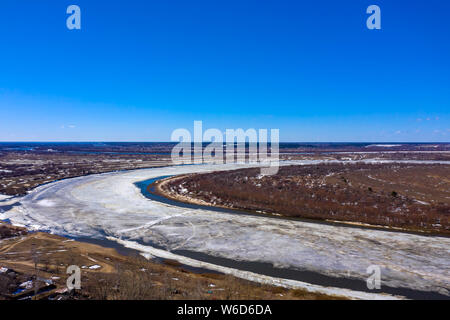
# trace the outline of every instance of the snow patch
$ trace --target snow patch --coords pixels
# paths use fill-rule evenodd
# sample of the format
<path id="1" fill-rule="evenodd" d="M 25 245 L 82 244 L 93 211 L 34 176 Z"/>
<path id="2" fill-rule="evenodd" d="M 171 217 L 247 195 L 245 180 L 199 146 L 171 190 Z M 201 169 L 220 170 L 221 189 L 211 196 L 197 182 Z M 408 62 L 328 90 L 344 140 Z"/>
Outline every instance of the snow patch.
<path id="1" fill-rule="evenodd" d="M 4 195 L 0 194 L 0 201 L 3 201 L 8 199 L 12 197 L 13 196 Z"/>

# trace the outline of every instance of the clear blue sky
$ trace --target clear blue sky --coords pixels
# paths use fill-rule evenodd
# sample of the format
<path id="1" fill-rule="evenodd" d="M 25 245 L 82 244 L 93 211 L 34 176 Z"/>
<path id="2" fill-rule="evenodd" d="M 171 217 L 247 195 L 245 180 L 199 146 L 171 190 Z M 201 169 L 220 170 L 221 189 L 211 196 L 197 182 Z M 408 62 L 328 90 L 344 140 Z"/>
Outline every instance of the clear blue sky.
<path id="1" fill-rule="evenodd" d="M 449 0 L 335 0 L 331 1 L 229 0 L 100 1 L 96 0 L 0 0 L 0 141 L 169 141 L 171 132 L 180 127 L 192 130 L 193 120 L 203 120 L 205 128 L 279 128 L 281 141 L 421 141 L 450 142 L 450 4 Z M 66 8 L 71 4 L 80 5 L 82 12 L 82 29 L 70 31 L 66 27 Z M 382 30 L 367 30 L 365 9 L 373 3 L 381 6 Z"/>

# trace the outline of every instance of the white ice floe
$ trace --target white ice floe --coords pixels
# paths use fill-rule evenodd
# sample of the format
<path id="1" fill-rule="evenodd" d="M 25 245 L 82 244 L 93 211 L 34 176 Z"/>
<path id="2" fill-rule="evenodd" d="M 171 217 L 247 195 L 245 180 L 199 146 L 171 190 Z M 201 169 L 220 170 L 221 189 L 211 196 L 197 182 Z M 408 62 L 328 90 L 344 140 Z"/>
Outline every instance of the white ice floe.
<path id="1" fill-rule="evenodd" d="M 45 207 L 53 207 L 55 204 L 55 202 L 47 199 L 44 199 L 39 201 L 36 203 L 40 206 Z"/>
<path id="2" fill-rule="evenodd" d="M 167 259 L 176 260 L 184 264 L 200 268 L 204 268 L 232 275 L 258 283 L 284 287 L 294 289 L 303 289 L 313 293 L 319 293 L 337 296 L 345 296 L 352 299 L 394 300 L 402 298 L 391 295 L 370 293 L 338 288 L 327 287 L 309 284 L 304 282 L 267 276 L 251 272 L 221 266 L 196 260 L 182 256 L 174 254 L 170 252 L 150 247 L 151 246 L 144 246 L 131 241 L 124 241 L 119 239 L 109 238 L 110 240 L 114 240 L 128 248 L 131 248 L 145 253 Z"/>
<path id="3" fill-rule="evenodd" d="M 170 252 L 174 250 L 186 250 L 239 261 L 271 263 L 274 267 L 316 272 L 324 275 L 366 281 L 368 267 L 375 264 L 381 267 L 382 285 L 434 292 L 449 295 L 450 281 L 450 238 L 436 237 L 288 220 L 257 216 L 224 213 L 203 209 L 187 209 L 150 200 L 144 197 L 134 183 L 148 179 L 162 176 L 243 168 L 249 165 L 194 165 L 147 169 L 94 175 L 64 180 L 38 187 L 20 200 L 21 204 L 4 213 L 0 213 L 0 219 L 10 219 L 11 223 L 32 226 L 37 229 L 67 236 L 103 239 L 110 237 L 129 247 L 139 250 L 148 258 L 155 257 L 174 259 L 188 265 L 216 270 L 251 280 L 281 285 L 287 287 L 297 287 L 316 292 L 345 295 L 355 298 L 372 298 L 374 294 L 312 285 L 299 281 L 268 277 L 254 273 L 205 263 Z M 319 161 L 289 161 L 282 164 L 314 164 Z M 41 206 L 43 199 L 52 204 L 52 206 Z"/>

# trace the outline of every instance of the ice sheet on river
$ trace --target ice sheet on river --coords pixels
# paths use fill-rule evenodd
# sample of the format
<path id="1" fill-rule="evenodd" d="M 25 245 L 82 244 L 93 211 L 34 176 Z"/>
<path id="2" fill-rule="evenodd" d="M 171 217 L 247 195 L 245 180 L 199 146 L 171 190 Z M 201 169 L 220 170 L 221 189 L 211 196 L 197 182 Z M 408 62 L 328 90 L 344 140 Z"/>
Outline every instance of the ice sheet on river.
<path id="1" fill-rule="evenodd" d="M 161 176 L 237 168 L 237 165 L 197 165 L 147 169 L 88 176 L 60 181 L 39 187 L 20 200 L 22 204 L 0 215 L 0 219 L 10 219 L 13 223 L 62 235 L 78 237 L 113 238 L 161 247 L 168 251 L 178 249 L 194 251 L 236 260 L 272 263 L 276 267 L 313 271 L 332 276 L 357 278 L 362 280 L 367 278 L 366 270 L 369 265 L 380 265 L 382 269 L 382 284 L 394 287 L 403 287 L 425 291 L 433 291 L 448 295 L 450 284 L 450 238 L 430 237 L 401 233 L 362 229 L 252 216 L 222 213 L 206 210 L 176 207 L 149 200 L 142 195 L 134 182 Z"/>

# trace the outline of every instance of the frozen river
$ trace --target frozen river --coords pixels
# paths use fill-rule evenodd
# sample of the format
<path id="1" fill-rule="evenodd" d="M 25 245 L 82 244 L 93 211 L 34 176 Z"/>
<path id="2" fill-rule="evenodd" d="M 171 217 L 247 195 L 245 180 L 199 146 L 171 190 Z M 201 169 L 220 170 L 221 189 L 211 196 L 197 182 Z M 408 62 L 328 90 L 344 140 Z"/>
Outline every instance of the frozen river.
<path id="1" fill-rule="evenodd" d="M 46 231 L 65 236 L 113 240 L 125 246 L 139 250 L 147 257 L 153 256 L 175 259 L 185 264 L 220 271 L 256 281 L 333 294 L 342 294 L 355 298 L 380 298 L 379 292 L 361 292 L 352 286 L 337 288 L 325 282 L 327 278 L 348 279 L 352 283 L 358 282 L 365 287 L 368 266 L 375 265 L 381 266 L 381 288 L 398 288 L 448 296 L 450 288 L 450 238 L 423 236 L 405 233 L 383 231 L 257 216 L 235 214 L 203 209 L 185 208 L 149 199 L 145 197 L 134 183 L 162 176 L 239 168 L 245 165 L 196 165 L 158 168 L 94 175 L 64 180 L 41 186 L 22 198 L 0 202 L 8 210 L 0 214 L 1 219 L 36 230 Z M 270 266 L 277 270 L 285 270 L 322 277 L 321 283 L 312 284 L 307 281 L 290 276 L 264 275 L 256 269 L 252 271 L 246 267 L 252 264 L 260 266 Z M 20 205 L 8 206 L 12 201 L 19 201 Z M 226 261 L 238 261 L 231 267 Z"/>

